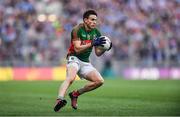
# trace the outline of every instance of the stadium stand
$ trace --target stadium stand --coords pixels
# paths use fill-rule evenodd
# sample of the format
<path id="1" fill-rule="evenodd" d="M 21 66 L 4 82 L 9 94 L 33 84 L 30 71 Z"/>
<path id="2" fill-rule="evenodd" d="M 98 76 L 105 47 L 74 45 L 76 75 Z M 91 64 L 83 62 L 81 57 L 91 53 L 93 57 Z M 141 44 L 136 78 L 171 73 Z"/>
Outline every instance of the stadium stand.
<path id="1" fill-rule="evenodd" d="M 34 66 L 37 67 L 58 66 L 63 65 L 65 61 L 66 51 L 69 45 L 70 37 L 70 32 L 73 26 L 80 22 L 82 18 L 82 13 L 87 9 L 94 9 L 98 11 L 99 17 L 99 27 L 104 34 L 110 37 L 113 43 L 113 50 L 102 57 L 104 61 L 95 60 L 94 64 L 99 65 L 98 69 L 102 69 L 101 62 L 112 60 L 112 66 L 116 73 L 117 73 L 126 66 L 132 67 L 179 67 L 180 65 L 180 21 L 180 0 L 160 0 L 156 1 L 152 0 L 99 0 L 95 1 L 87 0 L 64 0 L 1 0 L 0 3 L 0 66 L 4 67 L 8 66 L 17 67 L 30 67 Z"/>

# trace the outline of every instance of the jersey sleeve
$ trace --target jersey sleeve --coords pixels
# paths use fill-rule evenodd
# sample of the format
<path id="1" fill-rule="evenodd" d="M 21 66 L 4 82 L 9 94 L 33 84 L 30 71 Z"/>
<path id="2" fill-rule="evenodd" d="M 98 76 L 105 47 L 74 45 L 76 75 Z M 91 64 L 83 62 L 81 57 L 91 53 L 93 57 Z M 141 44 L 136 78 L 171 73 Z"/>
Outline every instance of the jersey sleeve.
<path id="1" fill-rule="evenodd" d="M 74 28 L 71 33 L 71 41 L 81 40 L 80 39 L 78 32 L 78 29 L 76 28 Z"/>

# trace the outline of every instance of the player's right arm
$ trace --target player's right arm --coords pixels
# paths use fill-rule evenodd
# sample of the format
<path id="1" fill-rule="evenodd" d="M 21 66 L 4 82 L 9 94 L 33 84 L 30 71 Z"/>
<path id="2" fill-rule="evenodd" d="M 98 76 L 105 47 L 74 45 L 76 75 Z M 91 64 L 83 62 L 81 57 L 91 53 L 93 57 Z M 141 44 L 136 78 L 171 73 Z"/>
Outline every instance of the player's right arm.
<path id="1" fill-rule="evenodd" d="M 80 53 L 81 53 L 87 49 L 93 46 L 92 45 L 91 43 L 87 43 L 84 45 L 81 44 L 81 40 L 79 39 L 74 39 L 73 43 L 75 52 L 79 54 Z"/>
<path id="2" fill-rule="evenodd" d="M 72 30 L 71 35 L 71 40 L 72 38 L 71 43 L 72 43 L 74 47 L 74 51 L 78 54 L 83 52 L 87 49 L 93 46 L 91 44 L 90 42 L 86 43 L 83 43 L 82 45 L 82 40 L 80 38 L 81 32 L 79 30 L 82 26 L 83 25 L 79 25 L 77 26 Z"/>
<path id="3" fill-rule="evenodd" d="M 74 39 L 73 43 L 75 52 L 78 53 L 80 53 L 89 48 L 95 46 L 95 47 L 105 43 L 105 40 L 101 38 L 96 38 L 95 40 L 94 38 L 92 42 L 88 41 L 87 43 L 83 44 L 81 44 L 81 40 L 79 39 Z M 97 56 L 99 56 L 103 54 L 105 52 L 103 51 L 104 52 L 97 50 L 97 48 L 95 49 L 96 51 Z"/>
<path id="4" fill-rule="evenodd" d="M 106 42 L 105 41 L 105 40 L 101 38 L 98 37 L 92 40 L 93 41 L 89 40 L 83 41 L 83 44 L 82 41 L 80 38 L 81 32 L 79 30 L 81 25 L 77 26 L 79 27 L 76 27 L 72 30 L 71 37 L 72 40 L 71 41 L 74 46 L 74 51 L 78 54 L 84 52 L 85 50 L 94 46 L 98 46 Z"/>

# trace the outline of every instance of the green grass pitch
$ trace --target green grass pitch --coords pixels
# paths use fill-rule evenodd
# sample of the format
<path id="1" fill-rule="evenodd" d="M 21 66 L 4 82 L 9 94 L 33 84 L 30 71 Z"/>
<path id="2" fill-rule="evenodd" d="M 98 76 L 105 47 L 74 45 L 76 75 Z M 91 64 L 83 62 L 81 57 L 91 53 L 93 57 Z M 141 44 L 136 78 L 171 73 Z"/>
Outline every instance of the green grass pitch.
<path id="1" fill-rule="evenodd" d="M 31 82 L 23 81 L 16 81 L 0 82 L 0 116 L 31 116 L 79 116 L 121 116 L 119 115 L 128 116 L 155 116 L 167 116 L 180 115 L 180 80 L 128 80 L 115 79 L 111 80 L 105 80 L 105 84 L 100 88 L 91 92 L 85 94 L 79 97 L 78 104 L 78 110 L 73 110 L 70 105 L 70 100 L 67 95 L 66 98 L 68 102 L 66 106 L 59 112 L 54 112 L 53 109 L 59 86 L 62 83 L 59 81 L 29 81 Z M 68 91 L 69 92 L 76 88 L 82 87 L 87 81 L 75 81 Z"/>

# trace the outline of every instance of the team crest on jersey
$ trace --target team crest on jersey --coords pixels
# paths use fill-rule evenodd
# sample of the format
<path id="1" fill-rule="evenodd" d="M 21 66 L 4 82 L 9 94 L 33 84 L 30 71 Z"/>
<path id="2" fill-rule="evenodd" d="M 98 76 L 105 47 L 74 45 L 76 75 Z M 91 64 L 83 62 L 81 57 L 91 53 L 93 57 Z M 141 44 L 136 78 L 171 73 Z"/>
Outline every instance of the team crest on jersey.
<path id="1" fill-rule="evenodd" d="M 82 37 L 85 38 L 86 38 L 86 34 L 82 34 Z"/>

